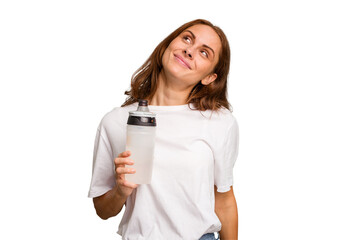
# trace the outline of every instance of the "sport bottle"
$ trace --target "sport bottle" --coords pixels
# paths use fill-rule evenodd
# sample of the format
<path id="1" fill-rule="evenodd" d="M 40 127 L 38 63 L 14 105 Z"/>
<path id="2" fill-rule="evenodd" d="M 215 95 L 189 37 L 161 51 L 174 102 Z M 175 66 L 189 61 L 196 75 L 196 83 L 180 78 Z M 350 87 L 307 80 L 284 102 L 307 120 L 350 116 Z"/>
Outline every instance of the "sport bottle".
<path id="1" fill-rule="evenodd" d="M 153 159 L 155 143 L 156 121 L 155 114 L 150 112 L 148 106 L 148 100 L 139 100 L 138 107 L 136 111 L 130 111 L 127 124 L 127 131 L 126 150 L 131 151 L 131 155 L 129 158 L 134 161 L 134 164 L 126 167 L 135 168 L 137 173 L 131 174 L 126 174 L 125 178 L 127 181 L 138 184 L 148 184 L 151 182 L 153 165 Z"/>

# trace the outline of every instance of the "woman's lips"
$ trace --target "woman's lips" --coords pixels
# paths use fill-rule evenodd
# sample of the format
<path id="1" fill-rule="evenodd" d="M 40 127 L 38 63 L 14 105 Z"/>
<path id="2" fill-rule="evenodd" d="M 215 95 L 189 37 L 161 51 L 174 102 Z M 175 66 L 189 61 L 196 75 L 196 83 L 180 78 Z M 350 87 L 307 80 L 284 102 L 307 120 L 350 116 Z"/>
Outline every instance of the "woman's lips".
<path id="1" fill-rule="evenodd" d="M 175 54 L 174 55 L 175 59 L 180 63 L 189 69 L 191 69 L 190 65 L 181 57 Z"/>

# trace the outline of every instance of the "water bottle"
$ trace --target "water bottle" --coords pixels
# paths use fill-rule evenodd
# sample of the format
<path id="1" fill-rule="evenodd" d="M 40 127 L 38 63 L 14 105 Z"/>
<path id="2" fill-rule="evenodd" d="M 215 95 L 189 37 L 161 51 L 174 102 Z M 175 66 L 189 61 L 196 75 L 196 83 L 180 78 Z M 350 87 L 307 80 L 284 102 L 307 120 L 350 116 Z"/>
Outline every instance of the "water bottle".
<path id="1" fill-rule="evenodd" d="M 155 114 L 150 112 L 148 106 L 148 100 L 139 100 L 138 107 L 136 111 L 130 111 L 127 124 L 127 129 L 126 150 L 131 151 L 131 155 L 129 158 L 133 160 L 135 164 L 126 167 L 136 168 L 136 173 L 132 174 L 126 174 L 126 180 L 138 184 L 148 184 L 151 182 L 153 165 L 153 160 L 155 141 L 156 125 L 156 121 Z"/>

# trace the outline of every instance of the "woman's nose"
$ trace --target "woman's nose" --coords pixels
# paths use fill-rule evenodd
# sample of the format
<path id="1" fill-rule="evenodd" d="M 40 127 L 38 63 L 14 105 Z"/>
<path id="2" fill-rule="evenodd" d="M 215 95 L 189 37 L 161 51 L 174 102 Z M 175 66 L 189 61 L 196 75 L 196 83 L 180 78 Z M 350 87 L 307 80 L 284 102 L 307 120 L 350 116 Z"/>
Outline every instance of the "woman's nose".
<path id="1" fill-rule="evenodd" d="M 187 57 L 192 58 L 192 54 L 189 48 L 187 49 L 185 49 L 184 52 Z"/>

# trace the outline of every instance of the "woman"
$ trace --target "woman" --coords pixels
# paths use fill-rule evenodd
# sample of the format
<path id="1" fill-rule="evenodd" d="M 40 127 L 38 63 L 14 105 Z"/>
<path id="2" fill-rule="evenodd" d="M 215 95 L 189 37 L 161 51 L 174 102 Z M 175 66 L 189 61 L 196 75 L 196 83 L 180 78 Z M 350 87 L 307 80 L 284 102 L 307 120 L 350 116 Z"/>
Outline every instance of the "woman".
<path id="1" fill-rule="evenodd" d="M 230 61 L 230 51 L 228 42 L 222 30 L 205 20 L 198 19 L 187 23 L 176 30 L 160 43 L 146 62 L 133 76 L 130 91 L 125 92 L 128 97 L 124 104 L 105 115 L 98 128 L 95 144 L 94 154 L 93 173 L 89 195 L 93 200 L 97 214 L 103 219 L 118 215 L 125 203 L 125 211 L 118 232 L 125 240 L 142 239 L 198 240 L 215 239 L 214 233 L 218 231 L 222 240 L 237 239 L 237 206 L 232 187 L 233 180 L 232 171 L 237 156 L 238 144 L 238 125 L 230 110 L 226 95 L 227 91 L 227 79 Z M 147 99 L 150 104 L 150 111 L 156 113 L 157 123 L 152 183 L 137 185 L 126 180 L 126 174 L 134 174 L 136 170 L 125 166 L 133 164 L 130 151 L 125 151 L 127 112 L 136 110 L 138 99 Z"/>

